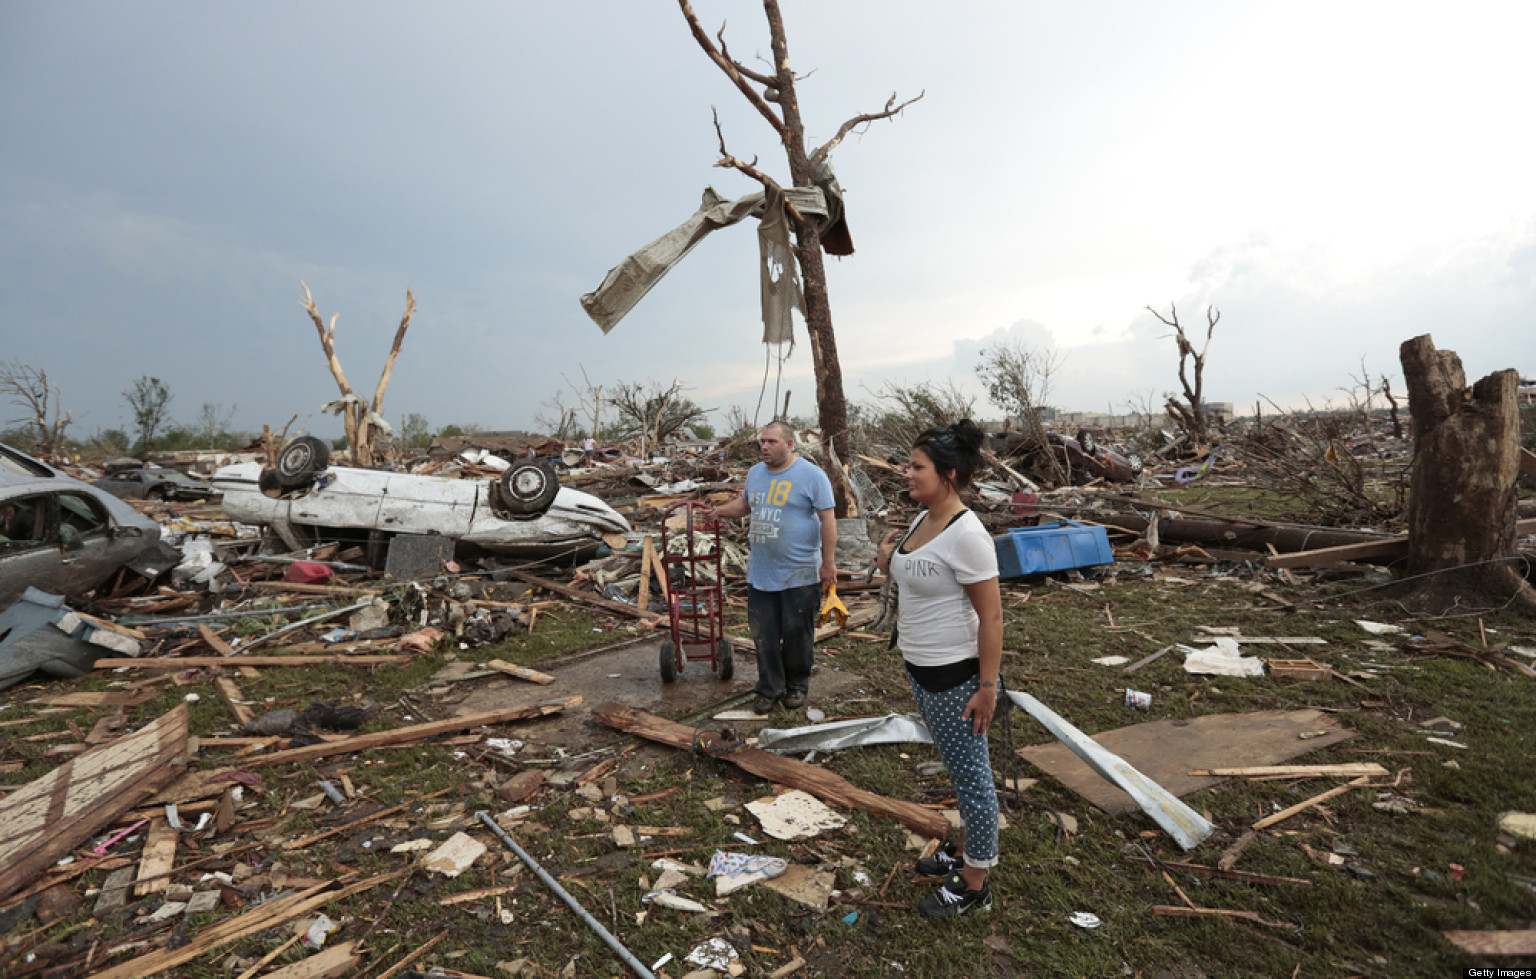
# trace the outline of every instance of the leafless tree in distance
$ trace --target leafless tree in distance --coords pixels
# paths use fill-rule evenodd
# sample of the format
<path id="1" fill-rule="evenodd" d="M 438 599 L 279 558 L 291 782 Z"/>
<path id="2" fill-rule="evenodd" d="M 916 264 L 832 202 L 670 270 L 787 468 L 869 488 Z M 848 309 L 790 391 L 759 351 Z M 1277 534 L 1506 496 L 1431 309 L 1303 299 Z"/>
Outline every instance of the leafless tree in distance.
<path id="1" fill-rule="evenodd" d="M 60 388 L 49 380 L 45 370 L 13 358 L 0 364 L 0 394 L 7 396 L 9 402 L 24 410 L 22 415 L 9 421 L 23 426 L 32 435 L 34 451 L 42 455 L 52 454 L 61 447 L 65 431 L 71 422 L 70 414 L 60 409 Z"/>
<path id="2" fill-rule="evenodd" d="M 1203 373 L 1214 329 L 1220 318 L 1220 312 L 1213 304 L 1206 307 L 1207 327 L 1204 344 L 1197 353 L 1178 317 L 1175 304 L 1170 303 L 1170 314 L 1166 317 L 1149 306 L 1145 308 L 1160 321 L 1174 330 L 1171 336 L 1175 339 L 1179 353 L 1179 377 L 1183 391 L 1183 402 L 1170 393 L 1165 408 L 1174 422 L 1197 440 L 1205 439 L 1207 423 L 1203 398 Z"/>

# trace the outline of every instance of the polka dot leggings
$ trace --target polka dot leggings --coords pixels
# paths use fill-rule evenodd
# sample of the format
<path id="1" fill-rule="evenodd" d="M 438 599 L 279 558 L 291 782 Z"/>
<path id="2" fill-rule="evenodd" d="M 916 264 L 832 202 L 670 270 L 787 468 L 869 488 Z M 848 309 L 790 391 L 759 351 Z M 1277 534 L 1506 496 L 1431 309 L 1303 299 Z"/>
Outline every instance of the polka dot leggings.
<path id="1" fill-rule="evenodd" d="M 964 861 L 970 867 L 990 868 L 998 864 L 999 808 L 989 754 L 987 735 L 973 736 L 971 720 L 960 717 L 967 703 L 979 688 L 979 677 L 974 677 L 942 693 L 930 693 L 909 677 L 918 710 L 930 732 L 957 794 L 959 811 L 965 828 Z"/>

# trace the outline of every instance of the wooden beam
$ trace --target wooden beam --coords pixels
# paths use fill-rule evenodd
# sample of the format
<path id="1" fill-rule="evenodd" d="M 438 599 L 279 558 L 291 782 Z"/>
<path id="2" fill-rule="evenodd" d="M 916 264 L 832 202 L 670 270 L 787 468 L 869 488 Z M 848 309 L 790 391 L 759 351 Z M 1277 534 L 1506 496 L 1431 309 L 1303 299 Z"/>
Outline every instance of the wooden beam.
<path id="1" fill-rule="evenodd" d="M 664 620 L 659 616 L 648 613 L 638 608 L 624 603 L 616 602 L 523 572 L 514 570 L 512 576 L 527 583 L 565 597 L 613 612 L 637 618 L 656 625 Z"/>
<path id="2" fill-rule="evenodd" d="M 1265 563 L 1266 568 L 1277 569 L 1323 565 L 1375 558 L 1399 559 L 1407 557 L 1408 537 L 1400 537 L 1389 540 L 1337 546 L 1267 557 Z M 1536 533 L 1536 517 L 1516 521 L 1516 537 Z"/>
<path id="3" fill-rule="evenodd" d="M 1497 931 L 1443 931 L 1444 937 L 1459 948 L 1474 955 L 1536 955 L 1536 929 Z M 1510 975 L 1519 974 L 1521 970 L 1508 970 Z M 1489 970 L 1488 975 L 1500 974 Z"/>
<path id="4" fill-rule="evenodd" d="M 754 775 L 809 792 L 825 801 L 895 819 L 915 832 L 928 838 L 942 839 L 949 834 L 949 822 L 942 814 L 914 803 L 896 800 L 857 788 L 835 774 L 814 766 L 761 749 L 743 746 L 726 740 L 715 734 L 615 703 L 607 703 L 593 709 L 593 717 L 616 729 L 677 748 L 701 750 L 713 757 L 729 762 Z"/>
<path id="5" fill-rule="evenodd" d="M 521 679 L 544 685 L 555 683 L 555 677 L 523 666 L 508 663 L 499 659 L 494 659 L 483 664 L 484 666 Z"/>
<path id="6" fill-rule="evenodd" d="M 580 705 L 584 699 L 578 695 L 561 700 L 531 707 L 511 708 L 467 715 L 442 721 L 425 723 L 277 752 L 270 755 L 254 757 L 242 763 L 241 768 L 252 769 L 313 759 L 336 754 L 356 752 L 416 739 L 478 727 L 549 715 Z"/>
<path id="7" fill-rule="evenodd" d="M 378 876 L 338 889 L 335 882 L 320 884 L 287 898 L 278 899 L 212 925 L 193 936 L 187 943 L 175 949 L 158 950 L 95 973 L 92 979 L 139 979 L 164 973 L 182 964 L 201 958 L 220 946 L 293 920 L 332 901 L 338 901 L 404 875 L 410 868 Z"/>
<path id="8" fill-rule="evenodd" d="M 408 655 L 378 655 L 291 656 L 249 656 L 239 655 L 232 657 L 154 657 L 97 659 L 94 669 L 137 668 L 163 668 L 229 666 L 254 666 L 275 667 L 329 663 L 349 663 L 357 665 L 382 665 L 408 662 L 415 657 Z"/>
<path id="9" fill-rule="evenodd" d="M 255 714 L 247 704 L 243 702 L 245 698 L 233 680 L 227 677 L 219 677 L 215 679 L 215 684 L 222 698 L 235 717 L 238 724 L 245 725 L 253 723 L 255 719 Z"/>
<path id="10" fill-rule="evenodd" d="M 1271 776 L 1318 777 L 1327 776 L 1346 777 L 1369 776 L 1387 776 L 1391 774 L 1387 769 L 1376 763 L 1364 762 L 1332 764 L 1257 766 L 1189 770 L 1188 774 L 1194 776 L 1232 777 L 1239 776 L 1260 777 Z"/>
<path id="11" fill-rule="evenodd" d="M 1199 864 L 1171 861 L 1160 861 L 1154 862 L 1144 857 L 1131 855 L 1123 857 L 1124 862 L 1156 868 L 1163 868 L 1253 883 L 1268 884 L 1291 884 L 1303 886 L 1312 886 L 1313 882 L 1302 878 L 1284 877 L 1234 870 L 1218 866 L 1214 867 Z"/>
<path id="12" fill-rule="evenodd" d="M 1251 828 L 1256 831 L 1264 829 L 1283 821 L 1305 810 L 1356 788 L 1369 784 L 1370 776 L 1362 776 L 1311 798 L 1253 823 Z"/>
<path id="13" fill-rule="evenodd" d="M 1520 450 L 1519 461 L 1519 468 L 1521 472 L 1531 479 L 1536 480 L 1536 453 L 1522 447 Z"/>
<path id="14" fill-rule="evenodd" d="M 217 634 L 213 630 L 206 622 L 198 625 L 199 636 L 212 648 L 222 656 L 233 656 L 236 651 Z"/>
<path id="15" fill-rule="evenodd" d="M 170 827 L 166 819 L 162 817 L 155 817 L 151 822 L 145 836 L 145 841 L 134 891 L 135 896 L 140 897 L 165 890 L 170 886 L 169 876 L 174 866 L 176 849 L 179 841 L 179 831 Z"/>

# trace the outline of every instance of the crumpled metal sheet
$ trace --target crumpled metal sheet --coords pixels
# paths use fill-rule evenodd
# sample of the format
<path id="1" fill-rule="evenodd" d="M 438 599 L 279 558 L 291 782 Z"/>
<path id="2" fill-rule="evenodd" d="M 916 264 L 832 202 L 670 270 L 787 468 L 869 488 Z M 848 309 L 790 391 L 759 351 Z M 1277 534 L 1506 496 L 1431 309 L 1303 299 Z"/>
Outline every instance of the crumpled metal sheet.
<path id="1" fill-rule="evenodd" d="M 1216 827 L 1172 794 L 1056 714 L 1032 696 L 1020 692 L 1006 691 L 1012 702 L 1038 721 L 1054 736 L 1081 758 L 1090 768 L 1129 794 L 1146 813 L 1185 850 L 1192 849 L 1211 835 Z"/>
<path id="2" fill-rule="evenodd" d="M 891 714 L 884 717 L 830 722 L 787 729 L 765 728 L 759 732 L 757 746 L 777 752 L 792 753 L 814 750 L 833 751 L 853 747 L 892 743 L 932 743 L 932 737 L 919 714 Z"/>

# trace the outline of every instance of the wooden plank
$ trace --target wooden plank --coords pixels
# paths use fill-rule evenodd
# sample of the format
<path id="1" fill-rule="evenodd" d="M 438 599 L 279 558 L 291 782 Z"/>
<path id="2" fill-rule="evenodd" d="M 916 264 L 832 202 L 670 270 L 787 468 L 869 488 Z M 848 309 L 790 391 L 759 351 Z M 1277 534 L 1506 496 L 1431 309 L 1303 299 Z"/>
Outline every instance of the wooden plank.
<path id="1" fill-rule="evenodd" d="M 0 899 L 11 894 L 97 832 L 176 777 L 187 765 L 187 704 L 182 704 L 139 730 L 84 753 L 0 799 Z"/>
<path id="2" fill-rule="evenodd" d="M 1181 871 L 1252 883 L 1269 884 L 1291 884 L 1303 886 L 1312 886 L 1313 882 L 1307 879 L 1275 876 L 1257 873 L 1233 870 L 1219 866 L 1213 867 L 1200 864 L 1174 861 L 1159 861 L 1155 862 L 1144 857 L 1131 855 L 1123 857 L 1124 862 L 1156 868 Z"/>
<path id="3" fill-rule="evenodd" d="M 217 634 L 211 628 L 207 623 L 200 623 L 198 629 L 201 639 L 222 656 L 233 656 L 236 651 Z"/>
<path id="4" fill-rule="evenodd" d="M 243 725 L 254 723 L 255 714 L 247 704 L 243 702 L 245 698 L 233 680 L 226 677 L 219 677 L 215 679 L 215 684 L 220 693 L 221 697 L 234 715 L 238 724 Z"/>
<path id="5" fill-rule="evenodd" d="M 577 695 L 562 700 L 530 707 L 511 708 L 467 715 L 446 720 L 420 724 L 346 738 L 341 740 L 291 749 L 249 759 L 242 767 L 252 769 L 358 751 L 473 728 L 544 716 L 578 706 L 584 699 Z"/>
<path id="6" fill-rule="evenodd" d="M 624 603 L 611 601 L 589 593 L 538 577 L 523 571 L 512 570 L 512 576 L 527 583 L 565 597 L 613 612 L 658 624 L 664 620 L 660 617 Z"/>
<path id="7" fill-rule="evenodd" d="M 555 677 L 524 666 L 508 663 L 498 658 L 482 664 L 487 667 L 518 678 L 544 685 L 555 683 Z"/>
<path id="8" fill-rule="evenodd" d="M 806 791 L 828 802 L 892 818 L 925 837 L 941 839 L 948 835 L 950 827 L 947 818 L 918 804 L 893 799 L 856 788 L 835 773 L 763 750 L 727 741 L 715 734 L 615 703 L 607 703 L 593 709 L 593 717 L 614 728 L 681 749 L 701 749 L 709 755 L 731 763 L 754 775 Z"/>
<path id="9" fill-rule="evenodd" d="M 655 548 L 651 535 L 645 537 L 646 546 L 650 548 L 649 559 L 649 565 L 645 563 L 646 559 L 643 551 L 642 558 L 642 575 L 654 574 L 661 594 L 664 599 L 670 602 L 670 582 L 664 564 Z"/>
<path id="10" fill-rule="evenodd" d="M 282 591 L 303 594 L 348 596 L 353 595 L 377 595 L 382 593 L 380 589 L 357 586 L 309 584 L 281 581 L 257 581 L 248 583 L 247 587 L 265 591 Z M 260 617 L 260 610 L 253 611 L 253 617 Z"/>
<path id="11" fill-rule="evenodd" d="M 1531 479 L 1536 480 L 1536 453 L 1522 447 L 1519 451 L 1519 471 Z"/>
<path id="12" fill-rule="evenodd" d="M 1265 829 L 1318 804 L 1343 794 L 1354 788 L 1362 787 L 1370 783 L 1370 776 L 1363 776 L 1336 787 L 1256 822 L 1251 825 L 1255 831 Z"/>
<path id="13" fill-rule="evenodd" d="M 379 665 L 405 663 L 413 659 L 410 655 L 365 654 L 316 656 L 306 655 L 280 656 L 266 655 L 239 655 L 230 658 L 193 656 L 187 657 L 101 658 L 95 662 L 95 669 L 136 668 L 166 668 L 227 666 L 248 667 L 253 666 L 274 667 L 321 664 L 334 664 Z"/>
<path id="14" fill-rule="evenodd" d="M 1376 558 L 1396 559 L 1406 556 L 1408 545 L 1407 537 L 1397 539 L 1350 544 L 1280 555 L 1271 555 L 1265 558 L 1265 567 L 1271 569 L 1283 569 L 1313 566 L 1323 566 L 1343 562 Z"/>
<path id="15" fill-rule="evenodd" d="M 1236 863 L 1257 838 L 1257 831 L 1250 829 L 1244 832 L 1235 842 L 1224 850 L 1218 859 L 1217 868 L 1222 871 L 1231 871 Z"/>
<path id="16" fill-rule="evenodd" d="M 1441 932 L 1448 941 L 1467 952 L 1478 955 L 1536 955 L 1536 930 L 1488 931 L 1447 931 Z M 1509 974 L 1518 974 L 1518 970 L 1511 970 Z M 1499 974 L 1491 971 L 1487 975 Z"/>
<path id="17" fill-rule="evenodd" d="M 512 884 L 502 885 L 457 893 L 438 901 L 441 906 L 453 906 L 494 897 L 510 893 L 523 886 L 521 882 Z"/>
<path id="18" fill-rule="evenodd" d="M 1351 544 L 1267 557 L 1264 565 L 1271 569 L 1279 569 L 1333 564 L 1347 561 L 1383 558 L 1393 559 L 1406 557 L 1409 542 L 1407 536 L 1389 540 Z M 1516 521 L 1515 534 L 1521 536 L 1536 533 L 1536 517 Z"/>
<path id="19" fill-rule="evenodd" d="M 179 842 L 179 831 L 171 828 L 164 817 L 155 817 L 151 822 L 146 834 L 145 842 L 133 893 L 138 897 L 166 890 L 170 884 L 170 874 L 174 867 L 176 850 Z"/>
<path id="20" fill-rule="evenodd" d="M 1199 776 L 1235 777 L 1240 776 L 1260 777 L 1268 776 L 1321 777 L 1325 776 L 1344 777 L 1369 776 L 1387 776 L 1392 773 L 1378 763 L 1362 762 L 1332 764 L 1255 766 L 1190 770 L 1187 774 Z"/>
<path id="21" fill-rule="evenodd" d="M 266 979 L 332 979 L 350 974 L 362 960 L 355 950 L 355 941 L 348 941 L 319 951 L 299 962 L 279 968 L 265 974 Z"/>
<path id="22" fill-rule="evenodd" d="M 30 703 L 59 707 L 131 707 L 138 706 L 161 696 L 161 691 L 151 688 L 129 691 L 79 691 L 63 694 L 50 695 L 33 699 Z M 137 659 L 128 659 L 127 663 L 139 663 Z M 98 665 L 104 660 L 97 660 Z"/>
<path id="23" fill-rule="evenodd" d="M 179 948 L 158 950 L 92 974 L 94 979 L 142 979 L 162 973 L 206 955 L 218 947 L 295 919 L 332 901 L 338 901 L 404 875 L 410 868 L 378 876 L 341 888 L 332 881 L 320 884 L 286 898 L 275 900 L 233 917 L 224 919 L 204 929 Z"/>
<path id="24" fill-rule="evenodd" d="M 1174 649 L 1176 644 L 1169 644 L 1156 652 L 1140 660 L 1125 667 L 1124 672 L 1129 673 L 1134 672 L 1147 665 L 1157 660 L 1173 649 Z"/>

